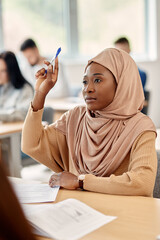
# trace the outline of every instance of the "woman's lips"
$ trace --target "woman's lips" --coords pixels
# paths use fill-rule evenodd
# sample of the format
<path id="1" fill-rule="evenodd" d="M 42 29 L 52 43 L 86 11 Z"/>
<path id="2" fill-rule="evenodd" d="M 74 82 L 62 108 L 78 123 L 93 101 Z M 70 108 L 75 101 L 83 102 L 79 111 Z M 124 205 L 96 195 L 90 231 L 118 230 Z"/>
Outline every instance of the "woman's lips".
<path id="1" fill-rule="evenodd" d="M 86 99 L 85 97 L 85 102 L 88 103 L 92 103 L 96 101 L 96 98 L 87 97 Z"/>

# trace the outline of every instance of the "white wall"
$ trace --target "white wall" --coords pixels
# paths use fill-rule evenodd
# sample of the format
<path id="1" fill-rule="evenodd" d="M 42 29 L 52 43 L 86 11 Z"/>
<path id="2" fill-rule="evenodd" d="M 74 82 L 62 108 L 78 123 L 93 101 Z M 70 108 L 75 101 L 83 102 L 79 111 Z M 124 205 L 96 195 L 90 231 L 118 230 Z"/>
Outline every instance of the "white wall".
<path id="1" fill-rule="evenodd" d="M 158 60 L 154 62 L 147 62 L 139 64 L 138 65 L 147 72 L 148 76 L 147 84 L 146 85 L 146 89 L 150 91 L 151 93 L 149 105 L 149 112 L 148 114 L 149 116 L 153 121 L 157 128 L 160 128 L 160 108 L 159 104 L 160 100 L 160 60 Z"/>
<path id="2" fill-rule="evenodd" d="M 156 36 L 156 41 L 155 41 L 157 53 L 157 59 L 154 61 L 149 61 L 138 63 L 138 65 L 148 73 L 148 79 L 146 88 L 151 91 L 151 96 L 149 108 L 149 115 L 155 124 L 157 128 L 160 128 L 160 104 L 159 106 L 160 98 L 160 0 L 156 0 L 156 21 L 155 25 L 157 35 Z"/>

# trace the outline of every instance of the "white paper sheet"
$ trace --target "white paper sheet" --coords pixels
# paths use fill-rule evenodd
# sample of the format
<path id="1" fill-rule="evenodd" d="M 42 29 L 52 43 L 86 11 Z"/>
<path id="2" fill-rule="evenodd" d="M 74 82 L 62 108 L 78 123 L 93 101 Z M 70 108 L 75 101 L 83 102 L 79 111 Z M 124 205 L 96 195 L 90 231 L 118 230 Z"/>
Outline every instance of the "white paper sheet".
<path id="1" fill-rule="evenodd" d="M 35 225 L 40 229 L 41 229 L 51 237 L 51 238 L 59 240 L 76 240 L 91 232 L 105 224 L 106 224 L 117 218 L 113 216 L 107 216 L 97 211 L 83 203 L 75 199 L 68 199 L 61 202 L 54 204 L 32 205 L 24 205 L 24 209 L 26 216 L 31 223 Z"/>
<path id="2" fill-rule="evenodd" d="M 38 203 L 47 202 L 51 202 L 55 201 L 56 197 L 58 193 L 59 187 L 56 187 L 52 188 L 47 184 L 31 184 L 19 183 L 17 184 L 13 183 L 12 185 L 16 193 L 17 197 L 21 203 Z"/>

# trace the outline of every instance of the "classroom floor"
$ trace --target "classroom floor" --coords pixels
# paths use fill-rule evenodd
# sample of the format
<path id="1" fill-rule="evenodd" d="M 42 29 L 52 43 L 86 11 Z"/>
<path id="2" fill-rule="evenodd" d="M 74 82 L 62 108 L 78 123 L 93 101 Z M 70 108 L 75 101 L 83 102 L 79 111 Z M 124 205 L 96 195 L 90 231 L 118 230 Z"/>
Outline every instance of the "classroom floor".
<path id="1" fill-rule="evenodd" d="M 33 164 L 35 165 L 30 165 L 22 168 L 21 173 L 21 175 L 23 179 L 32 180 L 36 180 L 46 182 L 48 182 L 49 179 L 52 174 L 52 171 L 45 166 L 41 164 Z"/>

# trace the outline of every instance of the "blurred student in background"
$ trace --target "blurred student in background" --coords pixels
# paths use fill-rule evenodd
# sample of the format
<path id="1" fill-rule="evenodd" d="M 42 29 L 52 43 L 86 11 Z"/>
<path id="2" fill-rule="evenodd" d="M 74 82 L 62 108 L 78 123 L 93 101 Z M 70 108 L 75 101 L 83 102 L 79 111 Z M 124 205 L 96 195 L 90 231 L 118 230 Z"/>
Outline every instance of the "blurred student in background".
<path id="1" fill-rule="evenodd" d="M 131 51 L 130 44 L 129 40 L 125 37 L 121 37 L 119 38 L 114 42 L 114 46 L 119 49 L 123 50 L 129 54 L 130 54 Z M 147 74 L 138 67 L 139 72 L 143 88 L 144 92 L 145 91 L 145 87 L 147 79 Z"/>
<path id="2" fill-rule="evenodd" d="M 35 72 L 38 71 L 41 66 L 43 66 L 43 63 L 45 59 L 45 57 L 41 56 L 38 48 L 35 42 L 31 39 L 26 39 L 21 45 L 20 49 L 23 54 L 25 58 L 26 62 L 25 61 L 20 63 L 20 66 L 23 73 L 26 78 L 32 85 L 33 87 L 35 84 Z"/>
<path id="3" fill-rule="evenodd" d="M 7 51 L 5 51 L 0 54 L 0 121 L 8 122 L 24 120 L 27 112 L 28 107 L 30 102 L 33 97 L 33 89 L 31 85 L 26 81 L 21 72 L 16 58 L 13 52 Z"/>
<path id="4" fill-rule="evenodd" d="M 0 212 L 0 239 L 3 240 L 13 240 L 11 239 L 21 240 L 25 239 L 28 240 L 32 240 L 37 239 L 32 235 L 30 227 L 26 220 L 22 210 L 9 182 L 6 176 L 6 174 L 1 162 L 0 160 Z"/>
<path id="5" fill-rule="evenodd" d="M 31 83 L 34 88 L 35 84 L 35 75 L 38 70 L 44 67 L 45 67 L 44 60 L 46 60 L 46 58 L 42 56 L 41 55 L 36 43 L 35 42 L 33 39 L 28 38 L 21 44 L 20 49 L 20 50 L 25 58 L 19 57 L 19 63 L 23 74 L 27 80 Z M 69 86 L 63 71 L 61 63 L 59 69 L 60 70 L 60 74 L 59 81 L 56 87 L 56 93 L 55 91 L 53 95 L 52 91 L 49 95 L 49 97 L 58 98 L 68 97 L 70 94 Z M 54 54 L 54 50 L 51 54 L 51 58 L 52 58 Z"/>

